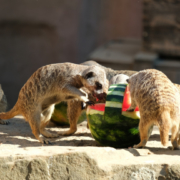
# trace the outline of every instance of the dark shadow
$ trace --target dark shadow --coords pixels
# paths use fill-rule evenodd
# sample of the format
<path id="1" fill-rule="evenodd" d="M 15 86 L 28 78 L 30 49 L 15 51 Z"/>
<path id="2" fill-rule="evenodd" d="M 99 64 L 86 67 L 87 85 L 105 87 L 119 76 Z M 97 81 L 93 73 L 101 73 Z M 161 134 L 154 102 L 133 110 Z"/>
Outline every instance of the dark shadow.
<path id="1" fill-rule="evenodd" d="M 145 156 L 154 155 L 152 154 L 159 155 L 169 155 L 173 156 L 176 155 L 180 155 L 180 150 L 172 150 L 167 147 L 168 148 L 164 147 L 149 147 L 147 146 L 142 149 L 146 150 L 145 149 L 149 150 L 146 155 L 146 152 L 142 152 L 142 155 L 141 154 L 141 148 L 139 149 L 133 148 L 123 149 L 129 152 L 135 156 Z"/>
<path id="2" fill-rule="evenodd" d="M 143 149 L 148 149 L 150 151 L 154 154 L 165 155 L 180 155 L 180 150 L 172 150 L 167 147 L 168 148 L 164 147 L 157 147 L 159 148 L 155 147 L 146 147 Z"/>
<path id="3" fill-rule="evenodd" d="M 100 145 L 92 138 L 90 131 L 88 130 L 85 132 L 77 132 L 74 134 L 70 136 L 61 136 L 61 135 L 57 138 L 46 138 L 52 143 L 47 145 L 45 144 L 43 145 L 37 140 L 36 139 L 32 133 L 29 123 L 24 120 L 25 119 L 20 119 L 19 117 L 15 117 L 15 118 L 9 120 L 10 123 L 7 125 L 0 125 L 0 143 L 4 144 L 19 145 L 19 147 L 23 148 L 28 147 L 49 146 L 96 146 Z M 65 129 L 61 127 L 54 127 L 52 128 L 47 128 L 47 130 L 54 133 L 66 131 L 70 128 L 69 127 Z M 85 122 L 83 128 L 87 130 Z M 77 125 L 80 126 L 79 129 L 81 125 Z"/>
<path id="4" fill-rule="evenodd" d="M 134 148 L 127 148 L 129 149 L 124 149 L 129 152 L 135 156 L 141 156 L 139 152 Z"/>
<path id="5" fill-rule="evenodd" d="M 155 134 L 151 135 L 148 141 L 161 141 L 160 136 L 159 134 Z M 171 139 L 171 135 L 169 135 L 169 141 Z"/>
<path id="6" fill-rule="evenodd" d="M 52 144 L 47 145 L 43 145 L 37 140 L 36 139 L 32 133 L 31 129 L 28 122 L 24 121 L 26 120 L 16 117 L 14 118 L 9 120 L 11 124 L 7 125 L 0 125 L 0 143 L 4 144 L 17 145 L 21 148 L 31 147 L 52 146 L 64 146 L 81 147 L 90 146 L 99 147 L 103 147 L 93 139 L 90 132 L 86 127 L 86 122 L 81 123 L 83 124 L 78 125 L 78 129 L 83 128 L 85 132 L 78 131 L 74 134 L 70 136 L 60 136 L 57 138 L 47 138 L 48 140 L 52 142 Z M 175 150 L 173 151 L 167 148 L 159 147 L 148 147 L 148 146 L 143 149 L 148 149 L 151 154 L 165 155 L 180 155 L 180 150 Z M 145 156 L 137 149 L 132 148 L 126 149 L 128 148 L 121 148 L 131 153 L 135 156 Z M 53 128 L 47 128 L 49 131 L 57 133 L 66 130 L 70 129 L 69 128 L 65 129 L 60 127 L 55 127 Z M 160 141 L 160 138 L 158 134 L 154 134 L 150 137 L 149 141 L 157 140 Z M 121 149 L 116 149 L 119 150 Z"/>

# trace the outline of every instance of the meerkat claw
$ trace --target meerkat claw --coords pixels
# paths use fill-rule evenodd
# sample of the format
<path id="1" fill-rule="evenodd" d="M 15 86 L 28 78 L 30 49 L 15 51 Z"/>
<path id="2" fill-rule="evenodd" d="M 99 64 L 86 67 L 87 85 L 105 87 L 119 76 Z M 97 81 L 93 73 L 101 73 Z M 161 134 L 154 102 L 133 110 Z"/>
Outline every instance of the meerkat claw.
<path id="1" fill-rule="evenodd" d="M 168 146 L 168 149 L 173 150 L 180 150 L 180 147 L 178 147 Z"/>
<path id="2" fill-rule="evenodd" d="M 0 124 L 5 125 L 11 124 L 9 122 L 9 121 L 0 120 Z"/>
<path id="3" fill-rule="evenodd" d="M 95 103 L 92 101 L 87 101 L 86 104 L 89 105 L 93 105 L 94 107 Z"/>
<path id="4" fill-rule="evenodd" d="M 81 103 L 81 108 L 83 111 L 86 107 L 86 103 L 82 102 Z"/>
<path id="5" fill-rule="evenodd" d="M 135 145 L 132 147 L 138 149 L 143 149 L 144 147 L 143 146 Z"/>
<path id="6" fill-rule="evenodd" d="M 53 143 L 49 142 L 51 141 L 45 140 L 44 139 L 43 144 L 46 144 L 51 145 Z"/>

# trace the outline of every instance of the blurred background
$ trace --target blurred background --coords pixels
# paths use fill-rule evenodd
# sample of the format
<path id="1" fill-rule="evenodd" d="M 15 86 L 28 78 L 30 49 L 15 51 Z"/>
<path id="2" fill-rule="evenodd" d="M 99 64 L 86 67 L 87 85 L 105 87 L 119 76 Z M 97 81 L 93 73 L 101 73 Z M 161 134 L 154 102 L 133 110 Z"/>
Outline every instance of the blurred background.
<path id="1" fill-rule="evenodd" d="M 103 65 L 116 69 L 122 69 L 139 70 L 149 68 L 155 68 L 161 70 L 166 73 L 173 82 L 180 83 L 180 0 L 70 0 L 0 0 L 0 82 L 7 98 L 10 109 L 15 104 L 20 90 L 23 85 L 31 75 L 35 71 L 41 66 L 52 63 L 67 62 L 80 63 L 92 59 Z"/>

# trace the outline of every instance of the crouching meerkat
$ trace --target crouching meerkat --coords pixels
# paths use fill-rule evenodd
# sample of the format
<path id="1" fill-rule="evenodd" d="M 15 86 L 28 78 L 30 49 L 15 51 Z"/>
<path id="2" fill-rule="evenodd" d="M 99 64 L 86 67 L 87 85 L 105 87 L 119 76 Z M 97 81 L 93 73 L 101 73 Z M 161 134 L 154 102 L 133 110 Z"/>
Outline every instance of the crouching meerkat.
<path id="1" fill-rule="evenodd" d="M 151 69 L 147 69 L 149 70 L 144 70 L 131 76 L 127 81 L 129 84 L 130 93 L 131 97 L 131 105 L 127 111 L 133 111 L 137 105 L 139 107 L 140 115 L 139 129 L 141 142 L 137 145 L 134 145 L 134 148 L 139 148 L 145 146 L 148 140 L 148 131 L 151 126 L 155 124 L 159 127 L 160 133 L 161 142 L 164 146 L 167 145 L 169 136 L 168 135 L 170 128 L 172 133 L 171 137 L 172 149 L 179 149 L 178 144 L 179 125 L 180 121 L 180 95 L 178 89 L 174 85 L 167 77 L 166 75 L 161 72 L 157 70 Z"/>
<path id="2" fill-rule="evenodd" d="M 54 110 L 54 105 L 61 102 L 61 101 L 78 100 L 82 101 L 88 104 L 93 104 L 89 100 L 87 94 L 79 88 L 85 87 L 93 94 L 97 96 L 103 93 L 106 82 L 106 78 L 105 71 L 99 67 L 95 66 L 91 67 L 83 65 L 78 65 L 71 63 L 60 63 L 58 64 L 52 64 L 44 66 L 40 68 L 35 72 L 32 75 L 27 81 L 20 91 L 18 99 L 14 107 L 9 111 L 4 113 L 0 113 L 0 119 L 9 119 L 17 115 L 23 115 L 26 120 L 30 125 L 33 133 L 36 138 L 42 143 L 48 144 L 50 143 L 45 137 L 51 138 L 52 137 L 58 137 L 58 134 L 52 133 L 46 130 L 45 128 L 50 119 L 52 114 Z"/>

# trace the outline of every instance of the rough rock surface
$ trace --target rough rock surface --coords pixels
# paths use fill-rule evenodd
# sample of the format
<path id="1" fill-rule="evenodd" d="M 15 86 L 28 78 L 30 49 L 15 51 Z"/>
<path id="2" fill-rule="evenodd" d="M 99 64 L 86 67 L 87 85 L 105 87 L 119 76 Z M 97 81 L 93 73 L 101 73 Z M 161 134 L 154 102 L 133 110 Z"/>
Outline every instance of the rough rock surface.
<path id="1" fill-rule="evenodd" d="M 109 147 L 102 147 L 92 138 L 90 132 L 86 127 L 86 121 L 78 125 L 78 131 L 73 136 L 65 137 L 61 136 L 58 138 L 51 139 L 53 143 L 52 145 L 42 145 L 34 138 L 29 125 L 21 116 L 17 116 L 10 120 L 10 124 L 8 126 L 0 125 L 0 180 L 60 180 L 155 180 L 153 179 L 163 180 L 167 179 L 172 180 L 180 179 L 180 151 L 172 151 L 161 145 L 160 141 L 159 132 L 156 127 L 154 129 L 145 149 L 135 149 L 131 148 L 127 149 L 116 149 Z M 67 129 L 58 127 L 52 127 L 50 131 L 63 131 Z"/>

